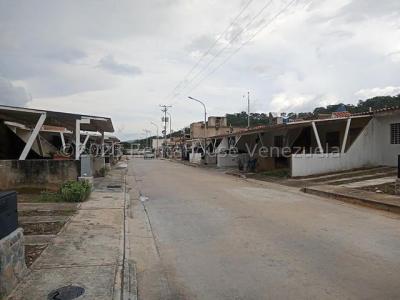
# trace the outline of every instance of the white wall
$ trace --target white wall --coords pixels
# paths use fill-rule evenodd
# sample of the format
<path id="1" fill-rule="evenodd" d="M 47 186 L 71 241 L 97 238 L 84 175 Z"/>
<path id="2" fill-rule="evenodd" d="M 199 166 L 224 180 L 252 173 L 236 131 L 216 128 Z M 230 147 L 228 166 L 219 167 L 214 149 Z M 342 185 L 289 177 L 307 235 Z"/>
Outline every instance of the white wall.
<path id="1" fill-rule="evenodd" d="M 233 167 L 238 168 L 239 164 L 239 161 L 241 161 L 243 165 L 247 165 L 248 158 L 249 158 L 248 154 L 217 154 L 217 167 L 225 168 L 228 167 Z"/>
<path id="2" fill-rule="evenodd" d="M 200 164 L 201 164 L 202 158 L 202 154 L 200 153 L 190 153 L 189 156 L 189 160 L 191 163 Z"/>
<path id="3" fill-rule="evenodd" d="M 384 165 L 389 166 L 397 166 L 397 155 L 400 154 L 400 145 L 390 145 L 390 123 L 400 123 L 400 113 L 392 113 L 391 116 L 374 117 L 366 126 L 359 136 L 345 154 L 300 154 L 292 155 L 291 164 L 292 176 L 304 176 L 363 167 Z"/>
<path id="4" fill-rule="evenodd" d="M 156 149 L 157 147 L 157 139 L 152 139 L 151 143 L 152 149 Z M 164 143 L 164 139 L 158 139 L 158 147 L 159 149 L 162 148 L 162 144 Z M 167 143 L 171 140 L 167 139 L 166 140 Z"/>

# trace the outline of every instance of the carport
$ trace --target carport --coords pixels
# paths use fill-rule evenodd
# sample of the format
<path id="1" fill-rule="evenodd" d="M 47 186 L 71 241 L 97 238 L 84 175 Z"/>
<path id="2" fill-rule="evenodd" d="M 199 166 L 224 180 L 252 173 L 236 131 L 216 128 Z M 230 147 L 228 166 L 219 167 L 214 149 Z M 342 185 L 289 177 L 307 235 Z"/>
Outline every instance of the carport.
<path id="1" fill-rule="evenodd" d="M 13 122 L 25 126 L 29 132 L 29 137 L 27 140 L 23 150 L 19 155 L 19 160 L 25 160 L 34 143 L 37 139 L 40 131 L 45 130 L 50 126 L 53 127 L 60 127 L 64 128 L 68 131 L 73 132 L 75 143 L 75 160 L 79 160 L 82 153 L 90 136 L 90 133 L 101 133 L 101 143 L 104 144 L 104 134 L 114 132 L 113 124 L 110 118 L 104 117 L 70 113 L 15 107 L 0 105 L 0 120 L 7 122 Z M 81 143 L 81 131 L 85 131 L 87 132 L 85 140 Z M 64 133 L 60 130 L 60 136 L 64 145 Z M 38 141 L 40 149 L 40 138 Z"/>

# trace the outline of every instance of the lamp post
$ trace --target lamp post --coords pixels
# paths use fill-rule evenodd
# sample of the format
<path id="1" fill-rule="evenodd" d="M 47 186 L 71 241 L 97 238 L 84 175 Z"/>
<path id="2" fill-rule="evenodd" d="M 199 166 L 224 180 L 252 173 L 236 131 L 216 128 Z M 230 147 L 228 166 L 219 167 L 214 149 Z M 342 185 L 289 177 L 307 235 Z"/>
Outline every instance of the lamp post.
<path id="1" fill-rule="evenodd" d="M 206 147 L 207 129 L 207 112 L 205 104 L 201 101 L 195 98 L 189 96 L 188 99 L 198 102 L 203 106 L 204 110 L 204 154 L 206 154 Z"/>
<path id="2" fill-rule="evenodd" d="M 150 123 L 156 127 L 156 133 L 157 135 L 156 140 L 157 138 L 156 143 L 156 156 L 157 158 L 157 154 L 159 149 L 159 140 L 158 142 L 159 138 L 159 130 L 158 125 L 153 122 Z"/>

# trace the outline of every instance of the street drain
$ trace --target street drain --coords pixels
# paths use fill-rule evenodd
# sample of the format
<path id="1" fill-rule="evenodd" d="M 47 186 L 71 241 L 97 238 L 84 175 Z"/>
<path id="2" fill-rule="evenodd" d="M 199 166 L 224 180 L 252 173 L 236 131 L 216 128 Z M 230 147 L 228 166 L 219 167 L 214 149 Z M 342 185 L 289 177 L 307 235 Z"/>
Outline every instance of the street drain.
<path id="1" fill-rule="evenodd" d="M 53 291 L 49 294 L 47 299 L 50 300 L 70 300 L 75 299 L 79 297 L 85 293 L 85 289 L 81 287 L 77 286 L 73 286 L 72 285 L 68 286 L 65 286 Z"/>
<path id="2" fill-rule="evenodd" d="M 107 188 L 112 189 L 118 188 L 122 188 L 122 186 L 120 185 L 108 185 Z"/>

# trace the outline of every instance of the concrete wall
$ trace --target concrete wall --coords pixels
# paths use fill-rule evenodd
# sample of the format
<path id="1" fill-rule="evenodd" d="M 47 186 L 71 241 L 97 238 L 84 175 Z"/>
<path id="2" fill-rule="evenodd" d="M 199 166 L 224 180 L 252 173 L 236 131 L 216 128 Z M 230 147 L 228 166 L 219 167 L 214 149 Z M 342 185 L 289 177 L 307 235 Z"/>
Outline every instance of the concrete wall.
<path id="1" fill-rule="evenodd" d="M 103 157 L 94 157 L 93 160 L 93 175 L 96 177 L 101 177 L 103 175 L 101 171 L 104 167 L 105 169 L 105 158 Z"/>
<path id="2" fill-rule="evenodd" d="M 205 157 L 205 164 L 210 165 L 216 165 L 217 163 L 217 155 L 215 154 L 211 154 L 211 155 L 207 153 L 207 155 Z"/>
<path id="3" fill-rule="evenodd" d="M 189 160 L 191 163 L 200 164 L 201 164 L 202 158 L 202 154 L 200 153 L 190 153 L 189 156 Z"/>
<path id="4" fill-rule="evenodd" d="M 291 162 L 291 166 L 292 176 L 305 176 L 363 167 L 384 165 L 389 166 L 397 166 L 397 155 L 400 154 L 400 145 L 390 145 L 390 124 L 395 123 L 400 123 L 400 113 L 393 113 L 390 115 L 375 117 L 369 122 L 350 148 L 343 154 L 302 154 L 292 155 Z"/>
<path id="5" fill-rule="evenodd" d="M 230 167 L 238 168 L 239 166 L 239 160 L 242 164 L 242 166 L 247 166 L 248 158 L 249 160 L 249 155 L 247 154 L 218 154 L 217 157 L 217 167 L 225 168 Z"/>
<path id="6" fill-rule="evenodd" d="M 70 180 L 76 180 L 80 173 L 80 162 L 73 160 L 46 160 L 27 160 L 23 161 L 15 160 L 0 160 L 0 190 L 20 189 L 20 188 L 57 190 L 60 186 L 63 183 Z"/>
<path id="7" fill-rule="evenodd" d="M 9 294 L 26 273 L 27 269 L 25 262 L 24 239 L 23 232 L 21 228 L 19 228 L 0 240 L 0 299 Z"/>

